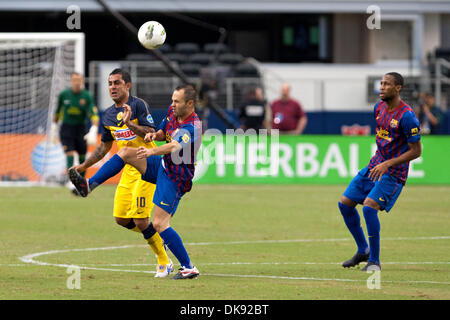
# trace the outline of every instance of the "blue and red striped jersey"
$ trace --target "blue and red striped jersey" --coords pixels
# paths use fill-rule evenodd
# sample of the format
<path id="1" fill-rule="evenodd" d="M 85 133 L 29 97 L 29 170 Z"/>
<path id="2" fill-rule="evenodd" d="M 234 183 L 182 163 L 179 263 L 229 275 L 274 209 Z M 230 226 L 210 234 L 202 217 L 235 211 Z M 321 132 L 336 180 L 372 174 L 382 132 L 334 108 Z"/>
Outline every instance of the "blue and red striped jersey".
<path id="1" fill-rule="evenodd" d="M 195 171 L 196 157 L 201 144 L 202 134 L 202 127 L 201 122 L 197 114 L 194 112 L 187 117 L 183 122 L 179 123 L 176 118 L 172 106 L 170 106 L 167 114 L 159 126 L 158 130 L 162 130 L 165 134 L 167 143 L 169 143 L 173 140 L 175 140 L 183 147 L 178 153 L 165 154 L 163 157 L 163 161 L 164 167 L 170 179 L 175 182 L 178 189 L 183 192 L 187 192 L 191 190 L 192 186 L 192 181 Z"/>
<path id="2" fill-rule="evenodd" d="M 419 122 L 414 112 L 411 107 L 401 100 L 398 106 L 389 112 L 387 105 L 384 101 L 377 102 L 374 107 L 374 113 L 377 125 L 376 130 L 376 138 L 377 150 L 375 154 L 371 159 L 368 168 L 369 170 L 380 163 L 399 156 L 409 150 L 408 144 L 420 141 L 420 127 Z M 409 161 L 389 168 L 387 172 L 400 183 L 405 184 L 408 175 L 409 165 Z"/>

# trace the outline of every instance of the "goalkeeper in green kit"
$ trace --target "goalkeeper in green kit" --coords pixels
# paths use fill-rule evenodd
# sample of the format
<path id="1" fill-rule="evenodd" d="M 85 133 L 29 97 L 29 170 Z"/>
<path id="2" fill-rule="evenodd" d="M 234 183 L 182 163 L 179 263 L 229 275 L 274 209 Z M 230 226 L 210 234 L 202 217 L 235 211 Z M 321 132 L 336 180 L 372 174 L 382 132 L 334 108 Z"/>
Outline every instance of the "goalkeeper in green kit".
<path id="1" fill-rule="evenodd" d="M 71 74 L 71 87 L 62 91 L 59 95 L 57 108 L 51 130 L 51 135 L 53 140 L 57 137 L 58 131 L 58 122 L 60 122 L 59 137 L 66 156 L 66 165 L 67 169 L 74 165 L 74 156 L 78 153 L 79 163 L 84 162 L 87 150 L 87 144 L 91 145 L 95 145 L 97 140 L 99 121 L 98 111 L 91 93 L 84 88 L 84 78 L 82 74 L 75 72 Z M 92 123 L 89 131 L 86 135 L 86 124 L 88 117 Z M 78 195 L 77 190 L 71 189 L 74 194 Z"/>

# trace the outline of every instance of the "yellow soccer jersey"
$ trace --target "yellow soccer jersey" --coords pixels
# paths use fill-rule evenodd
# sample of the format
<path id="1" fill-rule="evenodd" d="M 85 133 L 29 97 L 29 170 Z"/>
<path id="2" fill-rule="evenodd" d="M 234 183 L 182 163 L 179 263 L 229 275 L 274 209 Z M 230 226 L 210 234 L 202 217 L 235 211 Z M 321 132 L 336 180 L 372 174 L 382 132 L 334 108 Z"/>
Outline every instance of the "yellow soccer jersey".
<path id="1" fill-rule="evenodd" d="M 127 127 L 123 122 L 123 115 L 124 107 L 117 108 L 114 104 L 104 112 L 102 123 L 104 130 L 102 137 L 103 142 L 115 140 L 119 149 L 125 146 L 137 148 L 141 146 L 147 147 L 147 148 L 156 146 L 154 142 L 146 143 L 143 138 L 138 136 Z M 131 96 L 127 102 L 127 103 L 131 108 L 132 112 L 131 121 L 139 125 L 151 127 L 155 128 L 155 125 L 146 102 L 142 99 Z"/>

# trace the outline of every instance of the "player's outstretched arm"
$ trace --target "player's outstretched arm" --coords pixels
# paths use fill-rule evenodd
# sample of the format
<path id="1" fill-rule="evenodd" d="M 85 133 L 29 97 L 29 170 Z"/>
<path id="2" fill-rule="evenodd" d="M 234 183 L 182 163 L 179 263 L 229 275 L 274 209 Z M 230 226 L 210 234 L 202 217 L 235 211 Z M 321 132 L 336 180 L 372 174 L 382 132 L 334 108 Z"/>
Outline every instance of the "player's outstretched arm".
<path id="1" fill-rule="evenodd" d="M 77 166 L 75 166 L 75 168 L 78 172 L 82 172 L 86 170 L 93 165 L 102 159 L 108 152 L 112 147 L 113 141 L 109 141 L 105 142 L 101 141 L 100 145 L 98 145 L 94 151 L 84 162 Z"/>
<path id="2" fill-rule="evenodd" d="M 137 151 L 137 158 L 140 159 L 146 158 L 152 155 L 162 155 L 171 153 L 176 152 L 182 149 L 182 147 L 177 141 L 173 140 L 173 141 L 164 145 L 157 147 L 148 149 L 144 147 L 139 147 Z"/>

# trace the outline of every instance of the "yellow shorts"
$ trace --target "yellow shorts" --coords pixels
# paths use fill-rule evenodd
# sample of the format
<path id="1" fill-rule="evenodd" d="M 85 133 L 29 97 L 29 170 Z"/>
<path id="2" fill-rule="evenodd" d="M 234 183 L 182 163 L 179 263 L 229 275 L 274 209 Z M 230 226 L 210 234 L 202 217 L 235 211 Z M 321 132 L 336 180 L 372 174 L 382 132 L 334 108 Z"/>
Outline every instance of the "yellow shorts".
<path id="1" fill-rule="evenodd" d="M 115 193 L 114 204 L 114 217 L 125 218 L 149 218 L 151 214 L 151 211 L 154 205 L 152 200 L 155 191 L 156 185 L 142 180 L 140 172 L 133 167 L 127 164 L 125 167 Z"/>

